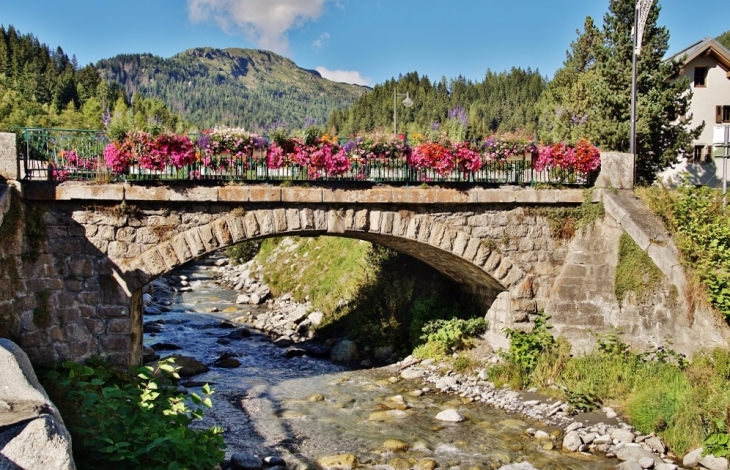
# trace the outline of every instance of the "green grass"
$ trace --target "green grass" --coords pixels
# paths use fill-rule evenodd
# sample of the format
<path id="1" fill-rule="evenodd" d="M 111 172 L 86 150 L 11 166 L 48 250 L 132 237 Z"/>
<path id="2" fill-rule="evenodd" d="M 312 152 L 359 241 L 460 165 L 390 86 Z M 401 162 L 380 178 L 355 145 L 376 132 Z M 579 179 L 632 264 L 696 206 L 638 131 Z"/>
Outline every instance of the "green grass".
<path id="1" fill-rule="evenodd" d="M 645 251 L 643 251 L 627 233 L 623 232 L 619 240 L 619 252 L 617 265 L 615 273 L 615 295 L 621 305 L 627 292 L 634 292 L 639 303 L 649 300 L 649 296 L 655 292 L 661 280 L 664 276 L 663 274 Z"/>

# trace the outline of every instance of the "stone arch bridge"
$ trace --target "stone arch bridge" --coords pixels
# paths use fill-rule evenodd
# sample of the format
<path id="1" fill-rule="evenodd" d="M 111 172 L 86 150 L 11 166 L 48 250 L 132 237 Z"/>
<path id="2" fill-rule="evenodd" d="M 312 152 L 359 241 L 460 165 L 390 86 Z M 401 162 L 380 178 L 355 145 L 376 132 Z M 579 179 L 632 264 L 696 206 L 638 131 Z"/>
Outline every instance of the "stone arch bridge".
<path id="1" fill-rule="evenodd" d="M 25 205 L 46 222 L 41 240 L 25 239 L 19 292 L 23 291 L 13 306 L 21 313 L 10 331 L 36 363 L 103 355 L 122 365 L 140 362 L 142 346 L 141 290 L 145 284 L 197 257 L 246 240 L 285 235 L 316 236 L 325 235 L 355 238 L 382 244 L 420 259 L 457 281 L 465 293 L 478 297 L 487 310 L 501 293 L 506 293 L 509 314 L 518 322 L 526 322 L 546 303 L 549 291 L 563 263 L 568 246 L 551 236 L 549 223 L 535 208 L 576 206 L 584 201 L 584 190 L 511 188 L 470 190 L 375 187 L 368 189 L 341 189 L 263 186 L 170 187 L 118 184 L 32 183 L 22 188 Z M 12 276 L 0 272 L 8 282 Z"/>

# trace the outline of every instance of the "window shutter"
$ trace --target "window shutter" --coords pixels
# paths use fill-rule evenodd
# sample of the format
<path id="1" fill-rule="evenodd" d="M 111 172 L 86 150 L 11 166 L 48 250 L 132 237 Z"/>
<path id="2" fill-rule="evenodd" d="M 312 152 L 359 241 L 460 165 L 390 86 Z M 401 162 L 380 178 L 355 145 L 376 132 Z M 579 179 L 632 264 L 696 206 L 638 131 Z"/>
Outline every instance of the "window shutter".
<path id="1" fill-rule="evenodd" d="M 722 123 L 722 117 L 723 119 L 722 112 L 722 106 L 718 106 L 720 105 L 716 106 L 716 123 Z"/>

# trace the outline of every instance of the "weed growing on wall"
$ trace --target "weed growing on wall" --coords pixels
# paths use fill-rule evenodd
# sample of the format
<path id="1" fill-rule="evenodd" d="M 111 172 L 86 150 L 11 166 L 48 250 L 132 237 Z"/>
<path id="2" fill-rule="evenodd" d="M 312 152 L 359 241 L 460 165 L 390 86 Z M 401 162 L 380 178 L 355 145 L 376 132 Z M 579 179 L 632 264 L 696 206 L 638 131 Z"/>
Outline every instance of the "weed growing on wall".
<path id="1" fill-rule="evenodd" d="M 637 190 L 637 194 L 664 222 L 681 254 L 682 263 L 687 268 L 690 286 L 701 284 L 704 288 L 703 297 L 708 303 L 730 321 L 730 234 L 730 212 L 722 213 L 722 196 L 719 190 L 703 186 L 699 187 L 684 185 L 673 191 L 663 188 L 645 188 Z M 696 297 L 696 293 L 688 292 L 688 300 L 692 300 L 692 296 Z M 696 302 L 688 302 L 692 305 Z"/>
<path id="2" fill-rule="evenodd" d="M 527 214 L 543 217 L 546 219 L 550 227 L 551 237 L 557 240 L 570 240 L 579 232 L 592 225 L 598 220 L 603 218 L 605 211 L 602 200 L 596 203 L 591 202 L 592 189 L 584 191 L 584 201 L 580 206 L 574 207 L 532 207 L 527 209 Z"/>
<path id="3" fill-rule="evenodd" d="M 627 292 L 634 292 L 638 303 L 646 301 L 656 290 L 664 275 L 645 251 L 640 248 L 627 232 L 623 232 L 620 237 L 618 259 L 615 274 L 615 285 L 614 289 L 616 297 L 621 306 Z"/>

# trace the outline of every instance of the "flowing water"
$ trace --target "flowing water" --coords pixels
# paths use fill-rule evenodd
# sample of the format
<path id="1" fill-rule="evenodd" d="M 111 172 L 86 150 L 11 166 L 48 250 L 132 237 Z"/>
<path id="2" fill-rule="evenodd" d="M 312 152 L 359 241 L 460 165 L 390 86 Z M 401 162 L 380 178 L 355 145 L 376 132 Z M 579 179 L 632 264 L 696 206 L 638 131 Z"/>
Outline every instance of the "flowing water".
<path id="1" fill-rule="evenodd" d="M 147 317 L 144 321 L 165 320 L 164 331 L 155 335 L 145 334 L 145 346 L 161 342 L 172 342 L 184 348 L 178 352 L 210 365 L 225 352 L 237 354 L 242 366 L 234 369 L 212 368 L 208 372 L 192 378 L 187 384 L 192 391 L 199 391 L 199 383 L 209 382 L 215 389 L 213 409 L 207 411 L 201 426 L 217 425 L 223 427 L 228 456 L 236 452 L 250 452 L 262 457 L 274 455 L 285 459 L 289 468 L 304 466 L 316 469 L 319 457 L 347 453 L 356 455 L 362 466 L 386 468 L 408 466 L 421 459 L 434 459 L 441 468 L 499 468 L 509 463 L 526 462 L 539 469 L 605 469 L 614 467 L 617 461 L 595 456 L 578 456 L 557 450 L 544 450 L 541 443 L 525 433 L 529 426 L 551 432 L 554 428 L 477 403 L 467 403 L 455 396 L 427 392 L 415 397 L 410 393 L 429 385 L 418 381 L 404 380 L 394 383 L 388 380 L 395 372 L 382 369 L 352 371 L 324 360 L 305 357 L 285 359 L 284 350 L 272 344 L 266 335 L 254 332 L 253 336 L 222 345 L 215 341 L 232 331 L 220 328 L 221 319 L 233 319 L 254 308 L 234 305 L 236 293 L 215 284 L 216 273 L 209 266 L 189 265 L 174 272 L 187 275 L 194 290 L 169 296 L 171 313 Z M 439 412 L 448 408 L 456 409 L 468 419 L 460 423 L 443 423 L 434 418 Z M 395 453 L 385 451 L 382 444 L 388 439 L 398 439 L 409 444 L 409 450 Z"/>

